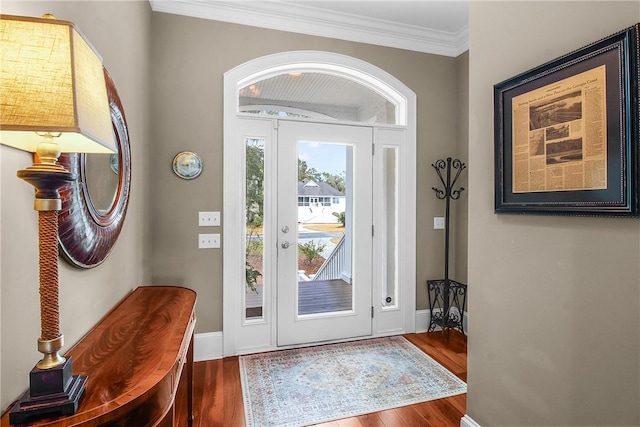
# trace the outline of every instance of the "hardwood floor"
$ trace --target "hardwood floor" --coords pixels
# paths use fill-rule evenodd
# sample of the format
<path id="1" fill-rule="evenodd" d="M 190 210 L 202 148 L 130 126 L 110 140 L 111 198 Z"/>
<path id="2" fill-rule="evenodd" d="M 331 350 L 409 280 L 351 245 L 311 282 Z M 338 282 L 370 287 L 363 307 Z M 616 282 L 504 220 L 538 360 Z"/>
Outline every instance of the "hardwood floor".
<path id="1" fill-rule="evenodd" d="M 194 427 L 245 427 L 238 357 L 231 357 L 212 361 L 196 362 L 194 368 Z M 316 425 L 323 427 L 373 427 L 460 426 L 460 420 L 466 412 L 466 394 L 451 397 L 330 422 Z M 463 336 L 456 331 L 448 332 L 444 343 L 440 332 L 403 335 L 410 341 L 452 372 L 466 382 L 467 378 L 467 366 L 466 343 Z M 177 403 L 177 419 L 186 420 L 186 404 Z M 184 402 L 183 396 L 187 393 L 185 384 L 183 380 L 179 389 L 177 402 Z M 179 426 L 187 426 L 185 422 Z"/>

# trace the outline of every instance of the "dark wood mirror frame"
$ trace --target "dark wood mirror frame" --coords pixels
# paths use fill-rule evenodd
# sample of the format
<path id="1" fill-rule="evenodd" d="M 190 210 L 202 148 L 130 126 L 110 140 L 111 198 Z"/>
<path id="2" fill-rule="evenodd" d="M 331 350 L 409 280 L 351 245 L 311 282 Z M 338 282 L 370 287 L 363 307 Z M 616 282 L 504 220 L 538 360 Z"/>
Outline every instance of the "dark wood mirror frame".
<path id="1" fill-rule="evenodd" d="M 127 212 L 131 181 L 131 160 L 128 130 L 123 108 L 114 83 L 106 69 L 104 71 L 114 133 L 118 149 L 119 178 L 115 197 L 109 209 L 103 211 L 97 209 L 92 202 L 86 184 L 86 154 L 61 154 L 58 163 L 77 175 L 78 179 L 61 189 L 62 208 L 59 214 L 59 228 L 58 237 L 61 255 L 74 267 L 86 269 L 96 267 L 104 261 L 111 251 L 120 233 Z"/>

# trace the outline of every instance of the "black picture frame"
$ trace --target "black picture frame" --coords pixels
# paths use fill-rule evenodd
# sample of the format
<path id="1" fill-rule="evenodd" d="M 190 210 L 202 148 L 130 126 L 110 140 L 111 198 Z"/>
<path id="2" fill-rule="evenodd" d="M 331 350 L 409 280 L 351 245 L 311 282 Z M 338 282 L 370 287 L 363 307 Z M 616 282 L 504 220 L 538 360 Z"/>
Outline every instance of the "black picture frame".
<path id="1" fill-rule="evenodd" d="M 502 82 L 494 85 L 495 177 L 495 213 L 601 216 L 639 216 L 638 179 L 638 163 L 640 123 L 639 114 L 640 23 L 606 38 Z"/>

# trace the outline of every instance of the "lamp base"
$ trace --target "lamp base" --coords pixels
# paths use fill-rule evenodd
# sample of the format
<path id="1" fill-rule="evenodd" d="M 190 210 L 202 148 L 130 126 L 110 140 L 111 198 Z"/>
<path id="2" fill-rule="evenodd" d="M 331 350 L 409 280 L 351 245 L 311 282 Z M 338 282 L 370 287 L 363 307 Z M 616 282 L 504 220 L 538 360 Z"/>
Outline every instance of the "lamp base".
<path id="1" fill-rule="evenodd" d="M 71 415 L 77 410 L 80 399 L 84 393 L 87 376 L 79 375 L 71 376 L 71 358 L 68 358 L 64 363 L 54 368 L 44 369 L 34 367 L 30 373 L 30 388 L 11 409 L 9 416 L 10 423 L 15 424 L 50 416 Z"/>

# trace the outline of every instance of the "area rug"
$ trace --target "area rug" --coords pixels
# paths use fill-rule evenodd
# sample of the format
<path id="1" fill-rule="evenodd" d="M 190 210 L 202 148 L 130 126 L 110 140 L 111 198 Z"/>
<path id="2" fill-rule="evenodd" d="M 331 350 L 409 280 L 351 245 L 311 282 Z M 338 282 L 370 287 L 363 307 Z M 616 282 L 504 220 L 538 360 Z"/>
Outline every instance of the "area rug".
<path id="1" fill-rule="evenodd" d="M 396 336 L 290 350 L 285 350 L 239 357 L 246 427 L 292 427 L 320 423 L 466 393 L 466 384 L 434 360 L 401 336 Z"/>

